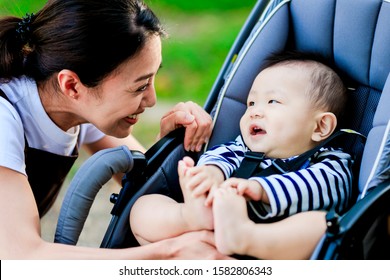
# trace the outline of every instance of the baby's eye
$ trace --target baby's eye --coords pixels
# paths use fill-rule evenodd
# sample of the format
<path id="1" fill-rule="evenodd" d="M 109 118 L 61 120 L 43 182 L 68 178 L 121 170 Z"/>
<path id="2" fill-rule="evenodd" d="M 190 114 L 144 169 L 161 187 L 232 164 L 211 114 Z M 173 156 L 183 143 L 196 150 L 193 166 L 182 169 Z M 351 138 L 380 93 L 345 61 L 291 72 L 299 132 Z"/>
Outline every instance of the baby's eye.
<path id="1" fill-rule="evenodd" d="M 255 104 L 255 102 L 253 101 L 249 101 L 248 103 L 248 107 L 256 105 Z"/>
<path id="2" fill-rule="evenodd" d="M 269 99 L 268 104 L 276 104 L 281 103 L 279 101 L 275 100 L 270 100 Z"/>

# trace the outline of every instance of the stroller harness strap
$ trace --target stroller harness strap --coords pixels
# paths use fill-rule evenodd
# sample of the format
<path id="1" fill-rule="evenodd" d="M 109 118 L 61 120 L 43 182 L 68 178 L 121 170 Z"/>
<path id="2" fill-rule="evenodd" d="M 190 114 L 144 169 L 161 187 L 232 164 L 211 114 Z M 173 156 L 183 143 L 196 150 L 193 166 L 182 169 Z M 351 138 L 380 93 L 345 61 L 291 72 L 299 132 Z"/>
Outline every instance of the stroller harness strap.
<path id="1" fill-rule="evenodd" d="M 281 159 L 276 159 L 272 160 L 272 164 L 268 167 L 264 169 L 260 169 L 260 164 L 264 157 L 264 153 L 250 151 L 245 153 L 244 158 L 239 168 L 233 173 L 232 177 L 242 178 L 247 179 L 254 176 L 263 177 L 275 174 L 283 174 L 289 172 L 296 171 L 302 168 L 307 161 L 316 153 L 323 147 L 328 144 L 336 138 L 340 136 L 349 135 L 355 135 L 360 137 L 365 140 L 366 137 L 362 134 L 353 130 L 347 129 L 340 129 L 334 133 L 328 138 L 319 145 L 308 151 L 300 155 L 293 159 L 285 161 Z"/>

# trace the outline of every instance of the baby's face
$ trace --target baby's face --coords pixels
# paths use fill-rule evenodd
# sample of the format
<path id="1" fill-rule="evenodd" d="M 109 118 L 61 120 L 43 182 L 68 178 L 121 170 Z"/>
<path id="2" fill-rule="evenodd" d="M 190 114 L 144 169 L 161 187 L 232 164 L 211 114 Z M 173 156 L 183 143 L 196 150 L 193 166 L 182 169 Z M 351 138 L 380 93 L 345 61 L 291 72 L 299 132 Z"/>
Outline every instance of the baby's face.
<path id="1" fill-rule="evenodd" d="M 312 139 L 312 134 L 315 128 L 316 124 L 315 120 L 318 110 L 314 109 L 307 94 L 308 88 L 310 84 L 310 77 L 309 72 L 295 65 L 276 65 L 262 71 L 256 78 L 253 84 L 247 100 L 247 109 L 240 122 L 240 129 L 245 142 L 251 151 L 263 152 L 267 156 L 273 158 L 286 158 L 300 154 L 314 147 L 316 143 Z"/>

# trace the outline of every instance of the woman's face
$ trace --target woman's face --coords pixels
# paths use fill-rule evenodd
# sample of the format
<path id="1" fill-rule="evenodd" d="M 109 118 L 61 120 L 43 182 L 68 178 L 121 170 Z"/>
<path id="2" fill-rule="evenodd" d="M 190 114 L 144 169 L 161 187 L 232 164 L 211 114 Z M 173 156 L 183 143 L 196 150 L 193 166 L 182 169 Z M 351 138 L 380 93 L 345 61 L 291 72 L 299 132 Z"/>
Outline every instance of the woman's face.
<path id="1" fill-rule="evenodd" d="M 114 74 L 106 78 L 100 86 L 90 90 L 96 92 L 90 92 L 84 106 L 85 111 L 84 118 L 106 134 L 121 138 L 128 136 L 130 134 L 132 126 L 137 123 L 139 114 L 143 113 L 146 108 L 154 106 L 156 102 L 156 94 L 154 84 L 156 74 L 161 65 L 162 60 L 161 53 L 161 40 L 159 36 L 152 35 L 147 41 L 142 50 L 134 57 L 124 63 L 116 70 Z"/>

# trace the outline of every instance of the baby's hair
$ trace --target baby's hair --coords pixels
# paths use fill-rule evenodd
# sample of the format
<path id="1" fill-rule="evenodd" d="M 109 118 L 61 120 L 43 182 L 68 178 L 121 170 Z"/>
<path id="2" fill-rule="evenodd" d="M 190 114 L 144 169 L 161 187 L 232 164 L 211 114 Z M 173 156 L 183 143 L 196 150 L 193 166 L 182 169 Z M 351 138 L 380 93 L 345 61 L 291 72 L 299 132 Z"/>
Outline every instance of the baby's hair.
<path id="1" fill-rule="evenodd" d="M 337 118 L 341 117 L 345 107 L 348 97 L 345 85 L 333 66 L 323 57 L 314 53 L 307 53 L 295 51 L 287 51 L 270 55 L 262 66 L 262 70 L 279 65 L 290 65 L 300 67 L 304 71 L 311 71 L 311 84 L 308 88 L 308 95 L 315 107 L 334 113 Z"/>

